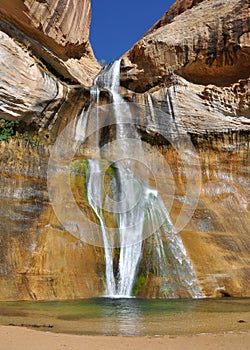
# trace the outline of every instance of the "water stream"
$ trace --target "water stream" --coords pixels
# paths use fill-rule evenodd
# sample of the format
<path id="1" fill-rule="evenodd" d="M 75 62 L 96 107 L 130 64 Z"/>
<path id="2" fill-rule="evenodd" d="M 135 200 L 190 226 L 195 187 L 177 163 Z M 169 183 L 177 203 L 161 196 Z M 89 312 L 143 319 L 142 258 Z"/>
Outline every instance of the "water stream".
<path id="1" fill-rule="evenodd" d="M 158 192 L 149 185 L 147 170 L 139 172 L 144 174 L 142 179 L 138 175 L 138 168 L 142 167 L 145 162 L 144 151 L 140 136 L 134 124 L 129 104 L 119 95 L 120 75 L 120 61 L 115 61 L 112 65 L 105 67 L 97 78 L 91 90 L 92 104 L 89 109 L 97 107 L 96 118 L 96 125 L 98 130 L 100 114 L 98 111 L 100 90 L 105 89 L 109 94 L 112 101 L 113 114 L 115 118 L 115 140 L 111 141 L 109 151 L 105 147 L 105 152 L 101 149 L 97 159 L 88 159 L 88 167 L 87 196 L 90 205 L 94 211 L 100 223 L 105 256 L 106 274 L 106 296 L 113 297 L 131 297 L 143 253 L 143 242 L 146 236 L 145 231 L 151 230 L 150 235 L 152 242 L 153 257 L 155 264 L 160 265 L 158 270 L 161 275 L 175 274 L 177 282 L 194 298 L 204 296 L 198 284 L 192 264 L 180 237 L 177 233 L 166 208 Z M 103 165 L 103 159 L 109 160 L 113 170 L 109 194 L 105 189 Z M 89 115 L 89 111 L 82 113 L 76 126 L 76 134 L 81 140 L 86 133 L 83 129 L 87 127 L 87 119 Z M 107 207 L 108 212 L 112 213 L 116 228 L 111 235 L 106 219 Z M 100 141 L 100 134 L 98 131 L 95 141 L 99 147 Z M 117 268 L 114 267 L 114 257 L 118 255 Z M 170 270 L 168 260 L 172 261 Z M 134 159 L 140 160 L 139 165 Z M 164 242 L 167 241 L 167 250 Z"/>

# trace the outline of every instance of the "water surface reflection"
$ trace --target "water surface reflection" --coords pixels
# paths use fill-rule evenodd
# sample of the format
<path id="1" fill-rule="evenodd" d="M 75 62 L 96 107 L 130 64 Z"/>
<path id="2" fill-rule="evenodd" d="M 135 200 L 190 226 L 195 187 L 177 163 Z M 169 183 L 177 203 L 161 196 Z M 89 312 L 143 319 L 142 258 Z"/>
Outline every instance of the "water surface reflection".
<path id="1" fill-rule="evenodd" d="M 112 335 L 135 336 L 178 335 L 188 335 L 206 333 L 242 332 L 249 331 L 250 317 L 250 298 L 236 299 L 231 298 L 194 300 L 190 299 L 154 300 L 148 300 L 136 298 L 126 299 L 95 298 L 83 300 L 47 302 L 0 302 L 0 324 L 9 325 L 9 324 L 35 326 L 39 325 L 36 329 L 61 333 L 67 333 L 91 335 Z M 45 326 L 52 325 L 53 327 L 49 328 Z"/>
<path id="2" fill-rule="evenodd" d="M 143 335 L 143 328 L 144 330 L 143 321 L 143 316 L 142 309 L 138 301 L 134 298 L 118 298 L 114 299 L 106 298 L 102 298 L 101 303 L 106 306 L 103 309 L 103 316 L 105 320 L 103 324 L 103 334 L 122 334 L 126 336 L 135 335 Z"/>

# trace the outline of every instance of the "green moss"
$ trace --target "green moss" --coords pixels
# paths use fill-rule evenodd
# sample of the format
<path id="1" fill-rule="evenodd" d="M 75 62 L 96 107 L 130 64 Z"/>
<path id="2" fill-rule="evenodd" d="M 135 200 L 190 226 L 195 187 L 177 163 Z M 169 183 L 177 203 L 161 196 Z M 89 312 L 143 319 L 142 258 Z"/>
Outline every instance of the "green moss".
<path id="1" fill-rule="evenodd" d="M 111 164 L 107 169 L 105 172 L 107 175 L 115 176 L 115 170 L 113 166 L 113 164 Z"/>
<path id="2" fill-rule="evenodd" d="M 86 178 L 88 173 L 88 164 L 86 159 L 82 159 L 84 160 L 76 160 L 71 163 L 71 184 L 73 191 L 74 194 L 83 200 L 84 198 L 87 199 L 87 182 Z"/>
<path id="3" fill-rule="evenodd" d="M 71 172 L 76 175 L 81 175 L 79 174 L 86 176 L 88 173 L 88 164 L 86 159 L 82 159 L 84 160 L 76 160 L 72 162 L 71 167 Z"/>
<path id="4" fill-rule="evenodd" d="M 88 159 L 77 159 L 71 162 L 71 185 L 72 191 L 77 201 L 81 207 L 85 206 L 90 207 L 88 200 L 87 178 L 89 173 L 88 164 Z M 112 164 L 106 161 L 101 161 L 101 167 L 104 171 L 102 182 L 103 180 L 103 189 L 106 195 L 112 197 L 112 192 L 111 183 L 112 179 L 115 175 L 115 169 Z M 117 223 L 113 213 L 109 212 L 102 208 L 102 214 L 104 218 L 107 227 L 112 228 L 117 227 Z M 98 218 L 92 209 L 90 209 L 95 217 L 94 221 L 98 222 Z"/>
<path id="5" fill-rule="evenodd" d="M 136 295 L 141 291 L 144 286 L 146 282 L 146 280 L 145 276 L 141 275 L 140 274 L 137 278 L 133 291 L 133 294 Z"/>

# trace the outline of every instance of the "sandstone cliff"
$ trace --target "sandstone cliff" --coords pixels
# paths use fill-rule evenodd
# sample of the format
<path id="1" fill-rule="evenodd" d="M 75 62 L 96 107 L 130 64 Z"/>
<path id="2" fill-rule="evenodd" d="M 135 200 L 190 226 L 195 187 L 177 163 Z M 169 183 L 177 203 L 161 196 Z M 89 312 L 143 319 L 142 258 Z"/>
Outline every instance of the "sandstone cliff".
<path id="1" fill-rule="evenodd" d="M 180 233 L 193 263 L 201 286 L 207 296 L 249 296 L 250 257 L 249 232 L 249 146 L 250 114 L 249 5 L 247 0 L 178 0 L 155 26 L 122 57 L 121 93 L 127 100 L 139 103 L 143 109 L 139 127 L 143 141 L 149 145 L 148 160 L 155 172 L 156 179 L 160 185 L 163 180 L 173 181 L 163 167 L 155 162 L 153 150 L 160 152 L 169 165 L 175 181 L 175 189 L 171 217 L 175 220 L 183 204 L 193 199 L 185 197 L 186 174 L 183 170 L 178 152 L 162 136 L 163 132 L 187 133 L 195 146 L 200 161 L 201 177 L 197 181 L 197 186 L 201 185 L 201 196 L 191 221 Z M 82 109 L 90 104 L 89 87 L 99 68 L 88 41 L 90 8 L 88 0 L 62 1 L 16 0 L 8 3 L 2 0 L 0 8 L 0 27 L 1 33 L 0 118 L 22 120 L 41 132 L 32 139 L 20 137 L 7 143 L 1 142 L 0 177 L 0 299 L 53 299 L 90 297 L 103 294 L 105 286 L 103 250 L 86 244 L 67 232 L 58 221 L 48 200 L 46 175 L 51 144 L 62 128 L 79 115 Z M 167 297 L 171 296 L 167 286 L 167 276 L 154 274 L 157 269 L 151 261 L 149 241 L 144 241 L 145 248 L 139 274 L 144 282 L 135 292 L 141 296 Z M 87 215 L 94 216 L 83 194 L 85 173 L 74 180 L 76 189 L 75 197 Z M 104 102 L 109 99 L 108 93 L 102 90 L 100 98 Z M 158 118 L 153 109 L 163 112 L 164 118 Z M 182 291 L 175 291 L 175 295 L 188 296 Z M 93 157 L 90 148 L 84 156 Z M 161 193 L 162 197 L 167 197 L 168 193 Z M 145 266 L 149 266 L 150 271 L 145 271 Z M 77 23 L 81 24 L 79 31 Z"/>
<path id="2" fill-rule="evenodd" d="M 200 1 L 177 1 L 166 14 L 123 56 L 121 77 L 122 91 L 128 100 L 147 106 L 147 115 L 144 132 L 145 140 L 164 149 L 160 144 L 160 135 L 171 132 L 189 133 L 198 151 L 202 172 L 202 194 L 197 208 L 191 221 L 184 229 L 181 234 L 194 264 L 200 282 L 206 295 L 248 295 L 249 273 L 249 202 L 249 170 L 250 90 L 249 86 L 250 68 L 250 48 L 249 1 L 228 1 L 206 0 Z M 159 283 L 157 278 L 150 276 L 139 294 L 144 295 L 164 295 L 164 279 Z M 180 172 L 177 159 L 169 160 L 174 156 L 169 154 L 168 160 L 175 170 L 175 175 Z M 157 118 L 154 109 L 164 111 L 165 118 Z M 178 210 L 178 204 L 174 207 L 172 215 Z M 176 193 L 181 189 L 177 186 Z"/>
<path id="3" fill-rule="evenodd" d="M 92 84 L 92 78 L 97 74 L 99 67 L 93 54 L 89 40 L 89 35 L 91 15 L 91 5 L 89 0 L 78 0 L 73 2 L 69 0 L 60 1 L 56 0 L 48 1 L 15 0 L 10 2 L 1 1 L 0 11 L 1 17 L 1 28 L 15 39 L 26 47 L 38 58 L 43 60 L 45 64 L 51 65 L 53 69 L 63 77 L 73 81 L 80 82 L 88 86 Z"/>
<path id="4" fill-rule="evenodd" d="M 234 0 L 230 1 L 214 1 L 206 0 L 176 17 L 170 22 L 150 32 L 144 37 L 125 55 L 123 85 L 138 92 L 143 92 L 156 85 L 164 83 L 171 74 L 175 73 L 194 83 L 206 85 L 211 84 L 223 86 L 235 83 L 240 79 L 245 79 L 249 77 L 249 56 L 250 52 L 249 45 L 249 1 Z"/>
<path id="5" fill-rule="evenodd" d="M 0 96 L 1 100 L 1 116 L 6 119 L 16 119 L 24 121 L 28 124 L 32 123 L 37 128 L 48 126 L 48 120 L 53 120 L 53 115 L 64 102 L 70 89 L 69 84 L 77 85 L 82 84 L 85 89 L 89 87 L 100 68 L 93 54 L 91 46 L 88 40 L 91 14 L 90 1 L 86 0 L 71 1 L 67 0 L 61 1 L 27 1 L 16 0 L 10 2 L 0 1 L 0 28 L 1 40 L 0 44 L 1 56 Z"/>
<path id="6" fill-rule="evenodd" d="M 189 9 L 204 1 L 205 0 L 176 0 L 176 1 L 170 8 L 163 16 L 160 20 L 156 22 L 145 35 L 169 23 L 170 22 L 177 16 Z"/>
<path id="7" fill-rule="evenodd" d="M 181 118 L 190 131 L 194 121 L 197 125 L 197 132 L 207 129 L 216 130 L 221 127 L 221 130 L 230 129 L 249 129 L 249 96 L 250 46 L 249 7 L 248 1 L 206 1 L 200 2 L 177 2 L 151 30 L 123 56 L 122 85 L 129 89 L 138 93 L 146 92 L 154 95 L 160 91 L 172 90 L 173 103 L 177 117 Z M 206 125 L 199 126 L 204 118 Z M 173 17 L 181 12 L 177 17 Z M 192 4 L 196 5 L 190 8 Z"/>
<path id="8" fill-rule="evenodd" d="M 23 0 L 6 1 L 0 0 L 0 119 L 20 121 L 17 139 L 8 142 L 0 141 L 1 155 L 0 194 L 1 192 L 0 211 L 1 220 L 0 229 L 1 251 L 0 266 L 0 299 L 45 299 L 90 296 L 103 287 L 97 276 L 95 249 L 85 246 L 61 229 L 48 202 L 46 183 L 48 161 L 50 144 L 70 120 L 76 118 L 84 106 L 89 104 L 89 87 L 100 68 L 94 56 L 88 39 L 91 15 L 90 0 L 37 1 Z M 0 123 L 0 131 L 4 132 L 4 123 Z"/>

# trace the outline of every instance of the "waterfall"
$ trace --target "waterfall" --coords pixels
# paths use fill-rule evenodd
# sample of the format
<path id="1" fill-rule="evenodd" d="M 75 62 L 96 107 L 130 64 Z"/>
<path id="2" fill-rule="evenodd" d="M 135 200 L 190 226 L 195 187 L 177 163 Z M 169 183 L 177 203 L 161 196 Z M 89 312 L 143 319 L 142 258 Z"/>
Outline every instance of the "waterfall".
<path id="1" fill-rule="evenodd" d="M 143 180 L 138 176 L 134 159 L 138 159 L 143 163 L 145 159 L 144 151 L 141 139 L 134 125 L 129 104 L 119 95 L 120 77 L 120 61 L 115 61 L 112 65 L 106 66 L 96 79 L 91 90 L 92 103 L 99 105 L 100 90 L 105 89 L 111 97 L 116 129 L 114 142 L 116 158 L 112 160 L 115 171 L 113 182 L 113 201 L 110 201 L 109 195 L 105 193 L 102 166 L 102 157 L 107 158 L 107 154 L 102 155 L 100 150 L 100 159 L 88 159 L 88 169 L 87 192 L 88 201 L 99 221 L 102 235 L 105 256 L 106 276 L 106 295 L 112 297 L 131 297 L 143 251 L 143 242 L 145 238 L 145 230 L 150 230 L 155 248 L 154 253 L 163 273 L 167 274 L 167 257 L 162 238 L 163 233 L 168 243 L 168 248 L 174 260 L 174 273 L 178 275 L 184 286 L 189 290 L 193 297 L 201 297 L 202 293 L 198 285 L 192 265 L 181 239 L 175 230 L 167 210 L 158 192 L 149 186 L 147 171 L 143 174 Z M 104 207 L 112 211 L 117 226 L 115 233 L 118 237 L 119 243 L 119 250 L 114 246 L 114 242 L 106 222 Z M 87 112 L 85 116 L 81 115 L 76 126 L 78 138 L 85 134 L 81 127 L 86 128 Z M 114 254 L 118 251 L 118 262 L 115 272 L 114 263 Z M 99 126 L 99 113 L 96 112 L 96 125 Z M 97 144 L 100 144 L 99 136 L 97 136 Z"/>
<path id="2" fill-rule="evenodd" d="M 111 296 L 116 294 L 115 281 L 113 267 L 113 261 L 112 252 L 113 254 L 112 248 L 110 248 L 109 236 L 106 228 L 105 221 L 103 217 L 100 209 L 100 205 L 102 200 L 102 180 L 100 162 L 97 160 L 88 160 L 89 177 L 87 194 L 89 202 L 94 211 L 99 219 L 103 238 L 105 258 L 106 268 L 106 293 Z"/>

